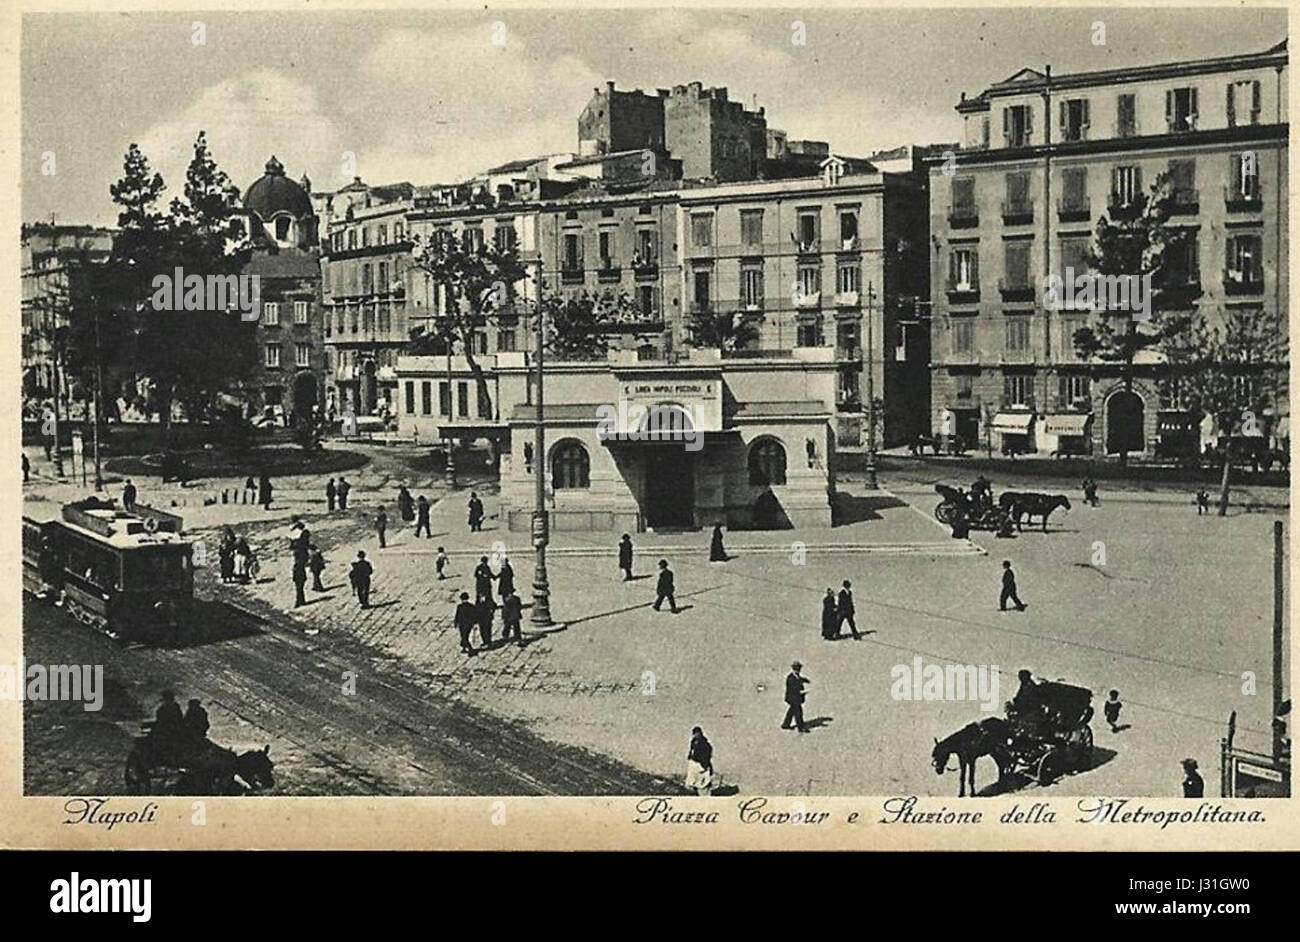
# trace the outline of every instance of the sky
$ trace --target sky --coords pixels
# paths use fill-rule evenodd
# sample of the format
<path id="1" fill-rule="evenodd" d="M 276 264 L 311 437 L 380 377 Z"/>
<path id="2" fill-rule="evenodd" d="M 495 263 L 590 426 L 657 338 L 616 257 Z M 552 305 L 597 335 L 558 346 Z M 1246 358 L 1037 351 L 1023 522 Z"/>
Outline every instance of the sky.
<path id="1" fill-rule="evenodd" d="M 577 117 L 595 87 L 613 79 L 619 89 L 668 87 L 693 81 L 728 87 L 731 99 L 764 105 L 769 125 L 794 137 L 827 140 L 835 152 L 858 156 L 904 144 L 958 141 L 962 123 L 953 108 L 963 90 L 971 95 L 1027 66 L 1063 73 L 1259 51 L 1286 37 L 1285 11 L 1232 9 L 803 10 L 538 10 L 299 13 L 97 13 L 25 15 L 21 39 L 23 219 L 112 224 L 117 212 L 107 195 L 129 143 L 138 143 L 168 184 L 167 200 L 179 193 L 196 133 L 205 129 L 214 157 L 244 191 L 274 153 L 294 180 L 307 173 L 316 190 L 334 190 L 352 180 L 346 154 L 355 154 L 355 173 L 370 183 L 451 183 L 506 160 L 577 149 Z M 1105 23 L 1105 45 L 1093 44 L 1097 21 Z M 797 23 L 803 23 L 805 44 L 795 45 Z M 203 22 L 203 44 L 196 44 L 196 20 Z"/>

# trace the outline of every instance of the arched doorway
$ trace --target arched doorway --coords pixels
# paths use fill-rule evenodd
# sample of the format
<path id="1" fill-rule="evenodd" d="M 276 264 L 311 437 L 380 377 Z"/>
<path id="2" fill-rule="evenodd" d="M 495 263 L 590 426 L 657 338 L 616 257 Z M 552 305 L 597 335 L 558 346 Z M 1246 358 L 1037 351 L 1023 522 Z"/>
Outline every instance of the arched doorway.
<path id="1" fill-rule="evenodd" d="M 1120 390 L 1108 399 L 1106 407 L 1106 450 L 1108 454 L 1141 452 L 1145 450 L 1144 427 L 1144 403 L 1141 397 L 1132 391 Z"/>
<path id="2" fill-rule="evenodd" d="M 293 379 L 292 394 L 293 411 L 295 424 L 309 420 L 318 404 L 318 387 L 316 377 L 310 371 L 302 370 Z"/>

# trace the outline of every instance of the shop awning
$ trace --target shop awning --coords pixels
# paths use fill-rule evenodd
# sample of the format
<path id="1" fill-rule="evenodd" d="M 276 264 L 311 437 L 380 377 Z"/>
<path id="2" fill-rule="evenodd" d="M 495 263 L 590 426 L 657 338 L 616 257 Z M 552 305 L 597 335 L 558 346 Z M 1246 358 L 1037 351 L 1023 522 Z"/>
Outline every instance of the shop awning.
<path id="1" fill-rule="evenodd" d="M 1066 414 L 1047 414 L 1044 419 L 1043 431 L 1047 434 L 1061 436 L 1083 436 L 1087 434 L 1087 429 L 1092 417 L 1090 413 L 1068 413 Z"/>
<path id="2" fill-rule="evenodd" d="M 992 431 L 1010 434 L 1029 434 L 1035 417 L 1034 412 L 1001 412 L 994 415 L 991 427 Z"/>

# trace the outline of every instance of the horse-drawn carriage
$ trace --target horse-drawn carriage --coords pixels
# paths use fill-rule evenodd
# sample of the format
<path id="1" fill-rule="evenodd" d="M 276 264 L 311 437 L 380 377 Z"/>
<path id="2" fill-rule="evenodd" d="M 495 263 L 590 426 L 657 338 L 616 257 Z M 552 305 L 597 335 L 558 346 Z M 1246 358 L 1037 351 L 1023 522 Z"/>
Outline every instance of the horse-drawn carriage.
<path id="1" fill-rule="evenodd" d="M 964 519 L 969 528 L 995 530 L 1001 527 L 1005 512 L 991 500 L 991 490 L 980 491 L 973 486 L 969 492 L 944 484 L 935 484 L 935 490 L 943 498 L 934 510 L 934 516 L 939 522 L 950 526 L 959 519 Z"/>
<path id="2" fill-rule="evenodd" d="M 124 780 L 129 794 L 158 795 L 240 795 L 274 786 L 273 763 L 269 756 L 269 745 L 260 750 L 251 750 L 238 754 L 204 738 L 192 740 L 159 736 L 155 730 L 135 739 L 125 763 Z"/>
<path id="3" fill-rule="evenodd" d="M 1006 718 L 992 717 L 967 726 L 941 741 L 936 739 L 931 758 L 937 775 L 946 771 L 950 757 L 956 755 L 961 778 L 959 797 L 965 797 L 968 781 L 971 797 L 975 795 L 974 766 L 977 758 L 987 755 L 993 758 L 998 768 L 998 782 L 1002 783 L 1008 774 L 1017 773 L 1029 776 L 1041 786 L 1049 785 L 1063 774 L 1085 770 L 1093 755 L 1093 736 L 1089 723 L 1093 715 L 1092 690 L 1063 683 L 1046 681 L 1023 686 L 1013 701 L 1007 704 Z"/>

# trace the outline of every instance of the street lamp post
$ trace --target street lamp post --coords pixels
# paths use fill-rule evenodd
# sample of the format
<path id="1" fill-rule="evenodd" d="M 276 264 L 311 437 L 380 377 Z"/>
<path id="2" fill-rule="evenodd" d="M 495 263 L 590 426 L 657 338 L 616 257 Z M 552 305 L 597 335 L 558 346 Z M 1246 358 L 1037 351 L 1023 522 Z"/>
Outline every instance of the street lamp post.
<path id="1" fill-rule="evenodd" d="M 545 501 L 545 473 L 546 475 L 543 384 L 544 376 L 544 352 L 545 336 L 539 265 L 538 288 L 536 295 L 535 341 L 536 379 L 536 418 L 534 434 L 534 460 L 533 464 L 535 505 L 532 520 L 532 534 L 535 551 L 535 566 L 533 592 L 534 603 L 530 623 L 537 628 L 550 628 L 553 624 L 549 603 L 549 585 L 546 563 L 546 547 L 549 540 L 548 518 Z"/>
<path id="2" fill-rule="evenodd" d="M 452 351 L 453 343 L 449 323 L 445 333 L 447 371 L 447 416 L 448 426 L 451 425 L 454 413 L 454 403 L 452 369 Z M 449 435 L 447 439 L 447 448 L 444 481 L 449 488 L 456 486 L 455 465 L 454 455 L 456 439 Z"/>
<path id="3" fill-rule="evenodd" d="M 867 381 L 866 388 L 868 427 L 868 439 L 866 459 L 866 484 L 868 488 L 874 490 L 878 489 L 876 461 L 876 441 L 877 437 L 875 400 L 874 391 L 873 337 L 874 301 L 875 296 L 873 283 L 869 282 L 867 294 L 867 322 L 865 360 Z"/>

